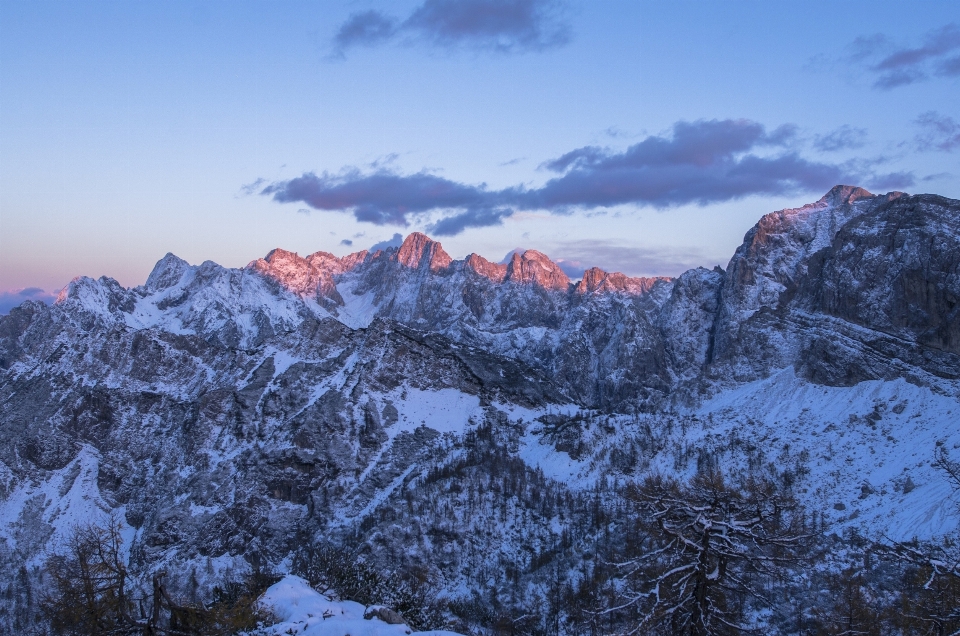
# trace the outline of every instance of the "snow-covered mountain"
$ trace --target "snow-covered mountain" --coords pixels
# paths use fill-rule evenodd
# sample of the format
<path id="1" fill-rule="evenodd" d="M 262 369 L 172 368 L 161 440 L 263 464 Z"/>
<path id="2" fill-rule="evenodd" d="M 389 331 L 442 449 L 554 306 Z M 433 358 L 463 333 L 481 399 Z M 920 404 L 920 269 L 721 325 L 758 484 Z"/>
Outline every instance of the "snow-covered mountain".
<path id="1" fill-rule="evenodd" d="M 935 448 L 960 449 L 960 202 L 932 195 L 873 194 L 839 185 L 814 204 L 767 214 L 747 234 L 725 270 L 692 269 L 675 279 L 633 278 L 592 268 L 575 284 L 546 256 L 531 249 L 500 265 L 475 254 L 454 261 L 437 242 L 415 232 L 398 248 L 338 257 L 321 251 L 305 257 L 278 249 L 238 270 L 164 256 L 143 286 L 127 290 L 111 279 L 76 278 L 51 307 L 28 301 L 0 321 L 0 578 L 32 577 L 47 548 L 62 540 L 77 521 L 118 512 L 126 523 L 131 564 L 147 571 L 167 566 L 176 590 L 203 597 L 205 582 L 266 564 L 283 571 L 297 547 L 318 539 L 357 546 L 385 568 L 419 568 L 451 599 L 494 586 L 502 598 L 518 598 L 550 577 L 550 563 L 582 563 L 601 536 L 601 509 L 615 499 L 616 484 L 657 471 L 688 476 L 706 461 L 732 472 L 760 467 L 792 483 L 806 503 L 836 526 L 906 538 L 936 536 L 957 528 L 949 486 L 930 464 Z M 10 591 L 5 619 L 11 626 L 25 602 Z"/>

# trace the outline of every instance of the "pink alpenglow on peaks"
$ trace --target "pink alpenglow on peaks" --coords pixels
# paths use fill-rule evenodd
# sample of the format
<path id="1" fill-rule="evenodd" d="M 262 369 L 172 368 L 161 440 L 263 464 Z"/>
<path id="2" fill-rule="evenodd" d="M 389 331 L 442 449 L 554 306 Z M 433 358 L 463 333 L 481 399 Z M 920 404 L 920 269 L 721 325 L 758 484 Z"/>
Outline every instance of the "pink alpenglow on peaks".
<path id="1" fill-rule="evenodd" d="M 494 263 L 477 254 L 469 254 L 464 261 L 465 268 L 475 273 L 496 283 L 500 283 L 504 281 L 507 273 L 507 265 L 503 264 Z"/>
<path id="2" fill-rule="evenodd" d="M 557 264 L 544 254 L 535 250 L 527 250 L 522 255 L 515 252 L 507 265 L 506 280 L 517 283 L 536 284 L 546 289 L 566 291 L 570 284 L 570 279 L 560 268 Z"/>
<path id="3" fill-rule="evenodd" d="M 414 270 L 426 276 L 443 275 L 459 272 L 487 280 L 498 286 L 508 282 L 513 285 L 538 287 L 553 292 L 565 292 L 639 295 L 647 293 L 659 282 L 673 281 L 666 277 L 636 278 L 617 272 L 610 273 L 595 267 L 586 270 L 582 280 L 574 284 L 560 266 L 546 255 L 536 250 L 516 250 L 506 262 L 494 263 L 475 253 L 462 260 L 453 260 L 438 242 L 419 232 L 408 234 L 399 247 L 392 247 L 372 253 L 365 250 L 340 257 L 327 252 L 319 251 L 306 257 L 278 248 L 273 250 L 264 258 L 251 262 L 246 268 L 260 274 L 301 298 L 313 299 L 328 309 L 345 304 L 339 285 L 346 284 L 355 292 L 391 284 L 388 280 L 404 271 Z"/>
<path id="4" fill-rule="evenodd" d="M 406 267 L 416 269 L 426 267 L 431 271 L 437 271 L 446 268 L 454 261 L 443 249 L 440 243 L 419 232 L 414 232 L 407 236 L 397 253 L 397 262 Z"/>
<path id="5" fill-rule="evenodd" d="M 638 295 L 649 292 L 659 282 L 669 283 L 675 279 L 668 277 L 629 277 L 619 272 L 609 273 L 596 267 L 592 267 L 584 272 L 582 280 L 577 283 L 575 288 L 578 293 L 609 293 L 614 292 Z"/>

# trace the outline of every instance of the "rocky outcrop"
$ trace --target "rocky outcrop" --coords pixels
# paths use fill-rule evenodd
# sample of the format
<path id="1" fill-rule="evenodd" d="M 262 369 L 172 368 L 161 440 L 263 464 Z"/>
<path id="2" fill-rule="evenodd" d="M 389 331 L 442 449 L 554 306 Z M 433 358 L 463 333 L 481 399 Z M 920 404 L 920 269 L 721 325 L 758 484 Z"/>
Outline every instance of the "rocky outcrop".
<path id="1" fill-rule="evenodd" d="M 838 186 L 815 204 L 766 215 L 749 233 L 729 264 L 717 319 L 713 362 L 719 370 L 743 379 L 763 376 L 771 370 L 793 365 L 818 382 L 847 385 L 868 379 L 931 375 L 947 378 L 960 377 L 960 357 L 957 345 L 960 251 L 959 202 L 932 195 L 911 196 L 896 192 L 876 197 L 862 189 Z"/>

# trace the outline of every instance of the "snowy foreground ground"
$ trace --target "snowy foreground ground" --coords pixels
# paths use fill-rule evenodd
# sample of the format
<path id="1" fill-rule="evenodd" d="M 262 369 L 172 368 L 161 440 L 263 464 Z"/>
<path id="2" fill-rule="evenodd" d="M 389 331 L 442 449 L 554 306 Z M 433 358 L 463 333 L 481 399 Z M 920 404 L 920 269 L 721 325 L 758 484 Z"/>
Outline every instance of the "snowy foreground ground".
<path id="1" fill-rule="evenodd" d="M 266 628 L 263 633 L 274 635 L 294 634 L 298 636 L 403 636 L 412 634 L 422 636 L 461 636 L 453 632 L 441 630 L 414 632 L 407 626 L 387 624 L 378 618 L 364 619 L 365 605 L 351 601 L 334 601 L 312 589 L 304 579 L 290 574 L 264 592 L 261 603 L 272 611 L 281 622 Z"/>

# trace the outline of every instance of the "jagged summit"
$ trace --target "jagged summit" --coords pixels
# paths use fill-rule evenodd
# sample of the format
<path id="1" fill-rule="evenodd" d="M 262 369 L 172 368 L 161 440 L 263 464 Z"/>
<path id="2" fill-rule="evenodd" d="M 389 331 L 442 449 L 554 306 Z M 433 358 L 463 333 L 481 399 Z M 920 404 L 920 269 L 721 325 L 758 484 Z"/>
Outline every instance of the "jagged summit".
<path id="1" fill-rule="evenodd" d="M 506 279 L 513 282 L 520 283 L 535 284 L 546 289 L 565 290 L 570 286 L 570 279 L 557 264 L 544 254 L 535 250 L 527 250 L 520 254 L 515 252 L 506 267 Z"/>
<path id="2" fill-rule="evenodd" d="M 575 286 L 576 291 L 580 293 L 615 292 L 640 294 L 649 292 L 657 283 L 668 283 L 674 279 L 667 277 L 629 277 L 621 273 L 609 273 L 597 267 L 592 267 L 584 272 L 582 279 Z"/>
<path id="3" fill-rule="evenodd" d="M 846 185 L 836 185 L 827 192 L 818 202 L 827 203 L 833 205 L 851 204 L 862 199 L 870 199 L 876 196 L 862 187 Z"/>
<path id="4" fill-rule="evenodd" d="M 372 253 L 361 251 L 341 257 L 322 251 L 303 257 L 280 248 L 273 249 L 263 258 L 253 262 L 247 267 L 273 279 L 282 286 L 301 297 L 313 297 L 322 302 L 324 297 L 336 305 L 344 305 L 334 279 L 355 271 L 376 270 L 377 276 L 389 278 L 404 270 L 414 270 L 429 275 L 470 272 L 496 284 L 530 285 L 546 290 L 561 292 L 591 292 L 637 294 L 647 293 L 659 281 L 672 280 L 665 277 L 630 277 L 618 272 L 607 272 L 595 267 L 590 270 L 590 281 L 574 284 L 558 264 L 543 253 L 534 249 L 514 250 L 503 263 L 494 263 L 477 254 L 471 254 L 462 260 L 453 260 L 439 242 L 420 232 L 413 232 L 404 239 L 401 245 Z M 385 263 L 395 263 L 400 269 L 390 274 L 383 268 Z M 376 287 L 377 283 L 371 280 L 364 287 Z"/>
<path id="5" fill-rule="evenodd" d="M 419 232 L 413 232 L 405 238 L 396 255 L 397 262 L 406 267 L 413 269 L 427 268 L 432 271 L 443 269 L 449 266 L 453 260 L 443 249 L 440 243 Z"/>

